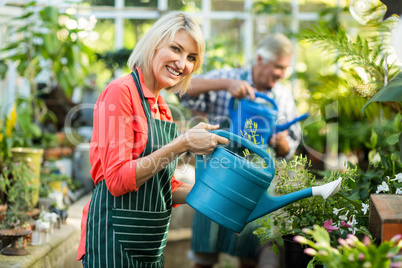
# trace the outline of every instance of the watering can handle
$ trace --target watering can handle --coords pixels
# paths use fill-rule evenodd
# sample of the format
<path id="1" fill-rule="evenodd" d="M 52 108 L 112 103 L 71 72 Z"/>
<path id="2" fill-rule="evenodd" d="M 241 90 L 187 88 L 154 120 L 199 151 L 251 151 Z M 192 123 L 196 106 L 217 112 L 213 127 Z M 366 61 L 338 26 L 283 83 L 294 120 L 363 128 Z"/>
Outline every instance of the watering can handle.
<path id="1" fill-rule="evenodd" d="M 274 109 L 274 110 L 278 110 L 277 104 L 276 104 L 275 100 L 271 98 L 260 92 L 255 92 L 255 97 L 261 98 L 266 100 L 267 101 L 271 103 Z"/>
<path id="2" fill-rule="evenodd" d="M 276 102 L 271 98 L 270 98 L 267 96 L 259 92 L 255 92 L 255 97 L 264 99 L 272 104 L 273 108 L 273 109 L 277 111 L 278 109 Z M 227 107 L 233 107 L 234 103 L 234 98 L 232 98 L 234 97 L 230 98 L 229 102 L 229 106 Z"/>
<path id="3" fill-rule="evenodd" d="M 231 140 L 250 150 L 255 153 L 259 156 L 263 158 L 267 165 L 267 166 L 264 170 L 265 172 L 270 173 L 273 178 L 275 171 L 275 167 L 274 162 L 271 157 L 269 153 L 264 150 L 260 147 L 246 139 L 242 137 L 227 131 L 221 130 L 213 130 L 211 132 Z"/>

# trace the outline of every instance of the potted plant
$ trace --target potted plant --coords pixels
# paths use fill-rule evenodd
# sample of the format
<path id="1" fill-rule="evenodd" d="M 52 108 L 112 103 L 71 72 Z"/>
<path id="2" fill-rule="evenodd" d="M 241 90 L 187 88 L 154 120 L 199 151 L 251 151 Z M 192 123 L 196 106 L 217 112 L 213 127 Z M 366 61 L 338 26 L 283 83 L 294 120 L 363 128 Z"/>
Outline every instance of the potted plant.
<path id="1" fill-rule="evenodd" d="M 59 209 L 63 209 L 64 207 L 63 199 L 69 189 L 69 185 L 72 185 L 72 178 L 64 174 L 62 174 L 58 171 L 53 171 L 49 170 L 48 172 L 44 172 L 41 174 L 40 197 L 39 209 L 44 210 L 49 210 L 49 207 L 52 205 L 59 208 Z M 61 195 L 61 202 L 55 198 L 55 195 Z"/>
<path id="2" fill-rule="evenodd" d="M 4 226 L 11 223 L 12 224 L 18 222 L 22 225 L 31 219 L 32 213 L 34 206 L 32 202 L 32 190 L 33 186 L 30 182 L 33 175 L 32 169 L 24 162 L 15 162 L 11 160 L 2 162 L 0 177 L 0 188 L 4 195 L 4 201 L 7 205 L 7 209 L 6 214 L 2 222 Z"/>
<path id="3" fill-rule="evenodd" d="M 277 163 L 276 168 L 277 184 L 275 190 L 276 194 L 281 195 L 288 194 L 293 192 L 333 181 L 341 177 L 343 178 L 340 192 L 325 201 L 320 196 L 303 199 L 288 205 L 279 210 L 274 212 L 259 219 L 260 227 L 253 232 L 260 238 L 262 244 L 269 241 L 273 242 L 273 250 L 279 254 L 278 246 L 285 246 L 285 254 L 295 250 L 300 252 L 301 256 L 295 258 L 295 261 L 300 262 L 303 255 L 302 250 L 298 244 L 297 249 L 291 249 L 293 242 L 293 237 L 297 235 L 303 235 L 302 229 L 307 228 L 311 228 L 317 224 L 322 226 L 327 222 L 331 221 L 339 226 L 343 224 L 348 224 L 351 232 L 369 233 L 366 227 L 360 225 L 367 216 L 360 217 L 362 205 L 360 201 L 356 200 L 351 200 L 347 197 L 351 194 L 351 190 L 348 186 L 347 181 L 353 179 L 357 170 L 349 168 L 343 172 L 331 172 L 329 176 L 325 176 L 323 179 L 317 180 L 310 170 L 311 165 L 306 156 L 294 156 L 291 160 L 287 162 L 283 160 Z M 293 266 L 289 263 L 293 258 L 287 255 L 285 258 L 285 264 L 289 267 Z M 358 216 L 359 218 L 359 225 L 355 223 Z M 311 258 L 305 259 L 306 265 Z"/>

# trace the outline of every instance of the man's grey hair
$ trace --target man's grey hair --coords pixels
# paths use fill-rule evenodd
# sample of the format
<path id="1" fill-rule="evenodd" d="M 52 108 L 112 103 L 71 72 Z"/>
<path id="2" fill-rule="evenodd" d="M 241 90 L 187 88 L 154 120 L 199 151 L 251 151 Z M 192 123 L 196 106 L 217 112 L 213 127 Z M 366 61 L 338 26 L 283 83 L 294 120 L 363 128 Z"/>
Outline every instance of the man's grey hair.
<path id="1" fill-rule="evenodd" d="M 271 34 L 265 37 L 260 43 L 255 53 L 254 64 L 255 64 L 258 56 L 260 55 L 263 59 L 265 63 L 272 62 L 270 61 L 275 61 L 277 57 L 292 56 L 293 52 L 293 46 L 291 41 L 284 35 L 280 33 L 274 33 L 276 34 Z"/>

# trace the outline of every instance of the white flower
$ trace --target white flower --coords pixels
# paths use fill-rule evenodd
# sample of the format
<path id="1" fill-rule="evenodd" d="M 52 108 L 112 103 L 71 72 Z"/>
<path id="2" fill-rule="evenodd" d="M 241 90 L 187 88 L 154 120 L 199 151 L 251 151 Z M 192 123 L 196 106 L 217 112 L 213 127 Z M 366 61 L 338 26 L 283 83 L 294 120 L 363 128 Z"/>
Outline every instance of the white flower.
<path id="1" fill-rule="evenodd" d="M 353 232 L 354 235 L 356 233 L 356 229 L 355 226 L 359 223 L 356 220 L 354 215 L 350 218 L 353 218 L 346 223 L 352 226 L 352 228 L 348 228 L 349 231 Z"/>
<path id="2" fill-rule="evenodd" d="M 369 205 L 364 203 L 362 203 L 362 209 L 361 209 L 364 214 L 365 216 L 366 214 L 369 209 Z"/>
<path id="3" fill-rule="evenodd" d="M 381 192 L 387 192 L 389 191 L 389 187 L 385 181 L 383 181 L 382 184 L 377 187 L 376 195 L 377 194 Z"/>
<path id="4" fill-rule="evenodd" d="M 402 183 L 402 173 L 398 173 L 395 177 L 395 178 L 390 181 L 394 181 L 396 180 L 399 182 L 397 183 Z"/>
<path id="5" fill-rule="evenodd" d="M 293 230 L 292 223 L 293 225 L 293 218 L 289 220 L 288 223 L 288 228 L 291 230 Z"/>
<path id="6" fill-rule="evenodd" d="M 347 211 L 345 215 L 343 215 L 339 216 L 339 219 L 342 220 L 347 221 L 348 219 L 347 214 L 348 216 L 349 211 Z"/>
<path id="7" fill-rule="evenodd" d="M 402 188 L 400 188 L 396 189 L 395 195 L 396 194 L 402 194 Z"/>
<path id="8" fill-rule="evenodd" d="M 372 160 L 372 163 L 375 164 L 380 163 L 381 162 L 381 158 L 378 152 L 374 155 L 374 156 Z"/>
<path id="9" fill-rule="evenodd" d="M 333 214 L 335 215 L 339 215 L 337 214 L 345 208 L 343 208 L 339 209 L 335 208 L 333 208 Z"/>

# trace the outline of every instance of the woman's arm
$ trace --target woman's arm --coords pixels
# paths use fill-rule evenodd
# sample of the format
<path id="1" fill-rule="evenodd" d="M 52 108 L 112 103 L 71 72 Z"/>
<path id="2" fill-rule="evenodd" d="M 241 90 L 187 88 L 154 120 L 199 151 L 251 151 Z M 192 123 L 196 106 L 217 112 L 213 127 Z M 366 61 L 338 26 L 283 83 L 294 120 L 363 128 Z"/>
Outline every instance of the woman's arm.
<path id="1" fill-rule="evenodd" d="M 214 148 L 217 144 L 224 144 L 228 143 L 228 139 L 209 132 L 211 130 L 218 129 L 219 125 L 212 125 L 204 123 L 200 123 L 182 135 L 178 137 L 168 144 L 148 155 L 137 160 L 136 169 L 136 186 L 139 187 L 183 153 L 188 151 L 195 154 L 204 155 L 211 153 Z"/>
<path id="2" fill-rule="evenodd" d="M 188 194 L 191 190 L 193 186 L 193 185 L 185 183 L 183 184 L 181 184 L 176 190 L 172 192 L 173 197 L 172 202 L 173 200 L 173 205 L 183 204 L 187 204 L 185 200 Z"/>

